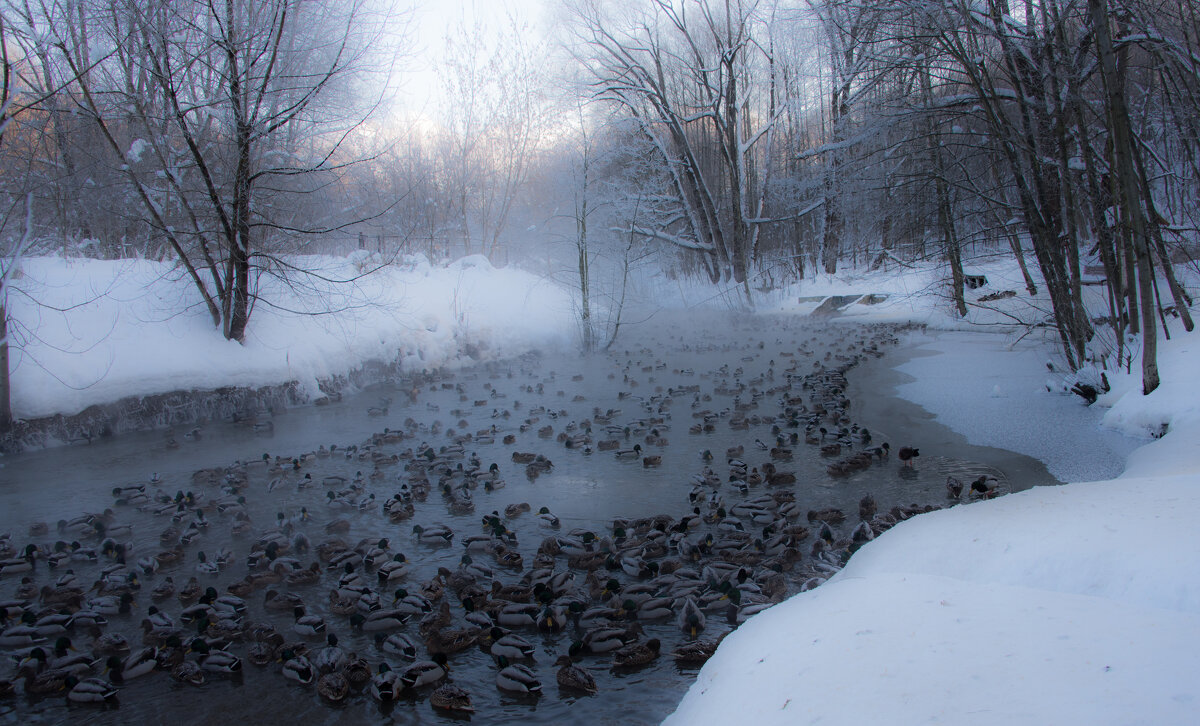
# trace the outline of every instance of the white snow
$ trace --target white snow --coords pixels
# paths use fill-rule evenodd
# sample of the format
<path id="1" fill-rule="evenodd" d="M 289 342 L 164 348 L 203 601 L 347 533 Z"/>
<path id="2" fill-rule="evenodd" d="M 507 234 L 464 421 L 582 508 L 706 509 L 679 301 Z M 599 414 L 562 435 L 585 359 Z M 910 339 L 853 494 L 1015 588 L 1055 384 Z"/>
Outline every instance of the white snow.
<path id="1" fill-rule="evenodd" d="M 290 289 L 278 278 L 263 278 L 260 295 L 265 301 L 254 308 L 244 345 L 225 340 L 213 324 L 189 277 L 171 265 L 145 260 L 104 261 L 54 258 L 24 259 L 8 303 L 13 317 L 12 408 L 17 419 L 76 413 L 87 407 L 128 396 L 237 385 L 259 386 L 297 380 L 310 394 L 317 395 L 317 379 L 345 374 L 369 360 L 400 361 L 407 371 L 459 365 L 470 353 L 494 358 L 541 347 L 570 345 L 575 334 L 569 292 L 518 269 L 494 269 L 484 257 L 470 257 L 445 266 L 434 266 L 417 256 L 362 277 L 381 262 L 361 253 L 349 258 L 309 258 L 293 262 L 340 284 L 293 273 Z"/>
<path id="2" fill-rule="evenodd" d="M 1045 316 L 1044 298 L 1029 298 L 1013 263 L 975 264 L 967 272 L 987 274 L 990 285 L 967 296 L 973 305 L 966 322 L 953 315 L 942 272 L 932 267 L 887 269 L 867 275 L 823 277 L 762 296 L 760 309 L 807 314 L 828 294 L 887 295 L 881 303 L 854 302 L 841 313 L 849 320 L 908 320 L 928 323 L 937 335 L 915 339 L 922 349 L 902 369 L 915 379 L 899 390 L 974 443 L 1008 448 L 1041 458 L 1058 477 L 1079 483 L 1033 490 L 916 517 L 892 529 L 856 553 L 846 568 L 825 584 L 755 616 L 728 637 L 673 714 L 669 724 L 922 723 L 1194 724 L 1200 714 L 1200 530 L 1192 522 L 1200 506 L 1200 356 L 1194 337 L 1173 324 L 1173 340 L 1160 344 L 1161 389 L 1142 397 L 1136 357 L 1130 374 L 1109 370 L 1112 391 L 1091 408 L 1061 389 L 1062 379 L 1044 367 L 1048 359 L 1060 370 L 1054 340 L 1029 334 Z M 441 267 L 413 257 L 349 284 L 333 285 L 300 275 L 290 289 L 267 279 L 258 305 L 244 346 L 222 339 L 188 280 L 171 265 L 142 260 L 113 262 L 53 259 L 25 259 L 7 297 L 14 320 L 13 410 L 20 418 L 72 412 L 132 394 L 297 380 L 315 394 L 317 378 L 346 373 L 370 359 L 398 360 L 411 369 L 461 364 L 468 356 L 504 356 L 537 347 L 572 345 L 576 336 L 570 292 L 528 273 L 472 258 Z M 644 306 L 737 306 L 739 292 L 657 278 L 635 281 Z M 331 279 L 349 280 L 380 261 L 360 255 L 302 261 Z M 1019 294 L 984 304 L 982 294 L 1011 289 Z"/>
<path id="3" fill-rule="evenodd" d="M 1047 370 L 1044 344 L 1026 339 L 1010 343 L 993 333 L 941 332 L 918 346 L 918 352 L 933 356 L 915 358 L 896 369 L 912 376 L 913 380 L 896 388 L 899 395 L 936 414 L 937 421 L 966 437 L 971 444 L 992 446 L 1029 455 L 1046 463 L 1051 474 L 1062 481 L 1090 481 L 1118 476 L 1124 469 L 1126 457 L 1149 438 L 1146 430 L 1130 431 L 1137 438 L 1100 426 L 1106 411 L 1101 407 L 1088 407 L 1080 396 L 1064 393 L 1061 374 Z M 1002 354 L 1004 366 L 988 366 L 989 359 Z"/>
<path id="4" fill-rule="evenodd" d="M 824 584 L 759 614 L 727 637 L 665 725 L 751 723 L 760 726 L 806 723 L 973 724 L 1195 724 L 1200 718 L 1200 531 L 1193 522 L 1200 505 L 1200 355 L 1194 338 L 1173 321 L 1173 340 L 1160 342 L 1159 363 L 1164 385 L 1143 397 L 1137 358 L 1130 374 L 1109 371 L 1113 389 L 1089 409 L 1074 395 L 1046 391 L 1062 382 L 1044 366 L 1053 344 L 1013 344 L 1010 336 L 946 332 L 921 344 L 928 353 L 901 366 L 915 380 L 898 390 L 974 443 L 1004 447 L 1042 458 L 1054 474 L 1076 483 L 1032 490 L 923 515 L 902 523 L 859 550 L 844 569 Z M 938 322 L 938 307 L 913 303 L 914 318 Z M 1123 475 L 1104 481 L 1086 481 L 1126 459 Z M 1141 437 L 1135 450 L 1121 433 Z"/>

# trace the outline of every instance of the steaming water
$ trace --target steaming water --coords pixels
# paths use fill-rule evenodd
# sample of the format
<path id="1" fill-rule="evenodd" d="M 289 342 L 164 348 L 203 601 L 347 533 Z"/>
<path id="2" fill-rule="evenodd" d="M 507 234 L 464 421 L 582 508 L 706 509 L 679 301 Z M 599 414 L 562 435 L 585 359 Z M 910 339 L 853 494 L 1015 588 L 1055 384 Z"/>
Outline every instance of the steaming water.
<path id="1" fill-rule="evenodd" d="M 480 366 L 430 381 L 405 380 L 350 396 L 335 404 L 259 415 L 273 424 L 273 432 L 257 433 L 246 424 L 208 422 L 197 441 L 173 432 L 179 448 L 168 448 L 163 432 L 139 434 L 7 458 L 0 469 L 0 531 L 12 532 L 15 545 L 55 543 L 57 520 L 113 507 L 118 522 L 132 523 L 132 559 L 164 549 L 158 538 L 169 519 L 113 504 L 112 486 L 146 483 L 156 474 L 163 493 L 195 489 L 212 500 L 222 496 L 217 487 L 193 485 L 192 471 L 262 458 L 264 453 L 289 459 L 335 443 L 341 450 L 387 428 L 410 432 L 403 442 L 382 447 L 388 455 L 424 444 L 446 446 L 450 435 L 496 427 L 495 444 L 467 444 L 485 468 L 495 462 L 507 486 L 496 491 L 474 490 L 475 512 L 453 515 L 436 489 L 408 521 L 390 524 L 380 507 L 405 478 L 403 464 L 387 466 L 365 485 L 377 500 L 365 511 L 330 511 L 320 480 L 327 475 L 371 474 L 372 463 L 338 456 L 311 460 L 270 493 L 266 467 L 252 467 L 245 497 L 256 528 L 251 536 L 231 537 L 229 519 L 211 512 L 212 527 L 187 548 L 187 560 L 146 579 L 132 616 L 110 617 L 109 630 L 123 632 L 136 647 L 151 588 L 168 574 L 180 585 L 194 574 L 197 551 L 232 547 L 235 557 L 226 572 L 199 580 L 220 590 L 246 573 L 244 558 L 258 531 L 273 525 L 279 512 L 293 520 L 305 506 L 313 520 L 299 526 L 315 544 L 326 537 L 322 525 L 341 516 L 353 524 L 347 542 L 385 537 L 414 564 L 405 584 L 413 591 L 442 565 L 454 569 L 463 551 L 460 538 L 480 532 L 480 517 L 511 503 L 528 502 L 534 511 L 510 520 L 528 569 L 542 537 L 552 533 L 533 514 L 544 505 L 561 518 L 563 534 L 576 527 L 606 535 L 614 518 L 690 513 L 691 477 L 704 469 L 703 450 L 713 452 L 712 467 L 722 480 L 728 479 L 725 449 L 742 444 L 746 462 L 757 467 L 770 458 L 754 441 L 775 445 L 770 420 L 736 431 L 728 423 L 736 406 L 750 407 L 744 414 L 773 420 L 784 396 L 816 397 L 800 383 L 803 375 L 835 368 L 861 356 L 863 365 L 849 373 L 850 418 L 873 432 L 871 445 L 923 445 L 915 470 L 902 472 L 895 456 L 848 476 L 830 477 L 818 447 L 797 443 L 794 460 L 778 466 L 797 473 L 796 498 L 804 509 L 840 506 L 849 516 L 839 535 L 850 532 L 861 496 L 872 492 L 882 513 L 895 505 L 944 503 L 947 474 L 966 481 L 987 473 L 1008 491 L 1054 480 L 1024 457 L 966 446 L 934 433 L 937 427 L 886 395 L 886 366 L 875 353 L 891 349 L 897 335 L 891 328 L 823 325 L 787 317 L 703 314 L 704 320 L 665 316 L 629 329 L 613 352 L 590 357 L 546 355 Z M 68 706 L 62 697 L 16 698 L 0 703 L 0 719 L 24 723 L 291 723 L 424 723 L 460 720 L 431 708 L 427 689 L 384 709 L 363 693 L 330 707 L 313 690 L 284 681 L 275 665 L 260 669 L 247 663 L 239 678 L 212 676 L 203 688 L 179 685 L 163 673 L 154 673 L 123 686 L 115 708 Z M 656 723 L 672 711 L 697 669 L 677 667 L 665 653 L 684 640 L 673 619 L 644 625 L 644 637 L 661 637 L 665 656 L 642 670 L 615 674 L 604 655 L 582 658 L 600 686 L 599 695 L 579 696 L 558 691 L 553 660 L 568 649 L 572 634 L 521 633 L 538 647 L 534 669 L 545 686 L 541 698 L 517 699 L 497 689 L 493 659 L 476 647 L 450 657 L 451 679 L 471 692 L 478 723 Z M 598 450 L 589 455 L 537 434 L 547 424 L 558 434 L 570 423 L 592 418 L 594 408 L 620 410 L 611 419 L 622 426 L 663 411 L 665 446 L 647 444 L 644 432 L 617 435 L 624 449 L 641 442 L 646 454 L 662 455 L 662 464 L 652 469 Z M 312 612 L 324 615 L 345 648 L 365 656 L 373 666 L 385 658 L 372 642 L 326 608 L 335 572 L 318 584 L 296 589 Z M 420 545 L 411 534 L 413 524 L 446 523 L 457 535 L 446 548 Z M 540 452 L 554 461 L 554 470 L 532 482 L 511 458 L 512 451 Z M 247 622 L 273 621 L 288 638 L 291 619 L 262 609 L 262 589 L 249 596 Z M 49 572 L 43 562 L 32 574 L 39 585 L 53 581 L 67 566 L 92 583 L 101 565 L 75 562 Z M 702 409 L 719 414 L 712 433 L 688 433 Z M 730 629 L 723 617 L 710 615 L 706 640 Z M 0 597 L 12 596 L 20 576 L 0 578 Z M 811 539 L 788 592 L 795 592 L 803 578 Z M 29 524 L 48 521 L 50 535 L 29 537 Z M 724 483 L 720 492 L 729 506 L 744 498 Z M 319 484 L 300 490 L 295 483 L 305 471 Z M 91 639 L 78 629 L 71 637 L 85 651 Z M 176 616 L 180 605 L 173 597 L 159 607 Z M 459 626 L 463 625 L 458 600 L 448 593 Z M 546 409 L 524 432 L 519 427 L 542 407 Z M 385 416 L 367 414 L 390 399 Z M 497 568 L 498 577 L 512 582 L 517 576 Z M 507 433 L 517 436 L 513 445 L 499 443 Z M 405 630 L 419 641 L 414 620 Z M 595 424 L 596 440 L 609 437 Z M 750 498 L 770 490 L 759 485 Z"/>

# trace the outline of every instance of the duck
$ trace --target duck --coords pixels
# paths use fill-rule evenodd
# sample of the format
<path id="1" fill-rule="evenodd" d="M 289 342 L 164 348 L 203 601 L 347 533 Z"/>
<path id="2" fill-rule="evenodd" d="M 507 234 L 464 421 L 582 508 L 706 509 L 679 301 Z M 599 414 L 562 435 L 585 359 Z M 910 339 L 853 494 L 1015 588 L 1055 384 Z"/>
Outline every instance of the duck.
<path id="1" fill-rule="evenodd" d="M 438 545 L 449 544 L 453 538 L 453 533 L 449 528 L 444 525 L 433 525 L 426 529 L 420 525 L 414 525 L 412 531 L 420 543 L 430 545 Z"/>
<path id="2" fill-rule="evenodd" d="M 877 504 L 873 496 L 868 493 L 859 501 L 859 512 L 860 520 L 864 521 L 868 521 L 874 517 L 877 511 Z"/>
<path id="3" fill-rule="evenodd" d="M 307 657 L 296 653 L 292 650 L 288 649 L 282 652 L 281 659 L 283 661 L 282 670 L 283 675 L 286 679 L 295 681 L 303 685 L 311 684 L 315 678 L 315 671 Z"/>
<path id="4" fill-rule="evenodd" d="M 553 528 L 559 528 L 561 525 L 560 519 L 550 511 L 548 507 L 543 506 L 538 509 L 538 517 L 542 525 Z"/>
<path id="5" fill-rule="evenodd" d="M 297 608 L 304 609 L 304 601 L 299 595 L 289 592 L 280 592 L 274 589 L 268 589 L 264 596 L 264 608 L 269 611 L 291 612 L 294 613 Z"/>
<path id="6" fill-rule="evenodd" d="M 63 686 L 68 689 L 67 700 L 78 703 L 107 703 L 115 700 L 118 690 L 110 683 L 98 678 L 89 678 L 81 679 L 73 675 L 69 675 L 64 679 Z"/>
<path id="7" fill-rule="evenodd" d="M 22 680 L 23 689 L 26 694 L 37 695 L 57 694 L 64 690 L 67 677 L 71 675 L 68 671 L 45 670 L 38 672 L 33 665 L 27 664 L 20 667 L 18 671 L 18 679 Z"/>
<path id="8" fill-rule="evenodd" d="M 631 668 L 643 666 L 652 662 L 660 655 L 661 643 L 658 638 L 651 638 L 644 643 L 636 642 L 625 646 L 613 652 L 613 668 Z"/>
<path id="9" fill-rule="evenodd" d="M 914 459 L 920 455 L 919 449 L 913 447 L 903 446 L 898 451 L 898 457 L 902 463 L 902 467 L 909 468 L 914 468 Z"/>
<path id="10" fill-rule="evenodd" d="M 197 600 L 203 593 L 203 589 L 195 576 L 192 576 L 180 591 L 179 589 L 178 598 L 181 604 L 188 604 Z"/>
<path id="11" fill-rule="evenodd" d="M 377 569 L 376 574 L 378 581 L 382 584 L 393 582 L 404 578 L 408 575 L 407 559 L 403 553 L 397 553 L 389 560 L 382 562 Z"/>
<path id="12" fill-rule="evenodd" d="M 372 677 L 369 689 L 370 694 L 377 702 L 386 703 L 394 701 L 399 695 L 403 688 L 398 672 L 392 671 L 388 663 L 384 662 L 378 666 L 378 672 Z"/>
<path id="13" fill-rule="evenodd" d="M 195 686 L 203 686 L 207 681 L 207 677 L 197 662 L 185 660 L 174 666 L 171 670 L 172 679 Z"/>
<path id="14" fill-rule="evenodd" d="M 574 663 L 570 655 L 565 654 L 558 657 L 554 665 L 559 667 L 556 673 L 556 681 L 560 688 L 592 694 L 598 693 L 598 688 L 594 678 L 588 671 Z"/>
<path id="15" fill-rule="evenodd" d="M 947 498 L 955 500 L 960 499 L 964 489 L 964 483 L 960 480 L 953 476 L 948 476 L 946 482 Z"/>
<path id="16" fill-rule="evenodd" d="M 431 660 L 415 662 L 403 670 L 400 675 L 400 680 L 405 690 L 414 689 L 433 684 L 445 678 L 448 673 L 446 653 L 435 652 L 431 654 Z"/>
<path id="17" fill-rule="evenodd" d="M 502 690 L 525 695 L 540 695 L 542 685 L 531 669 L 521 664 L 510 664 L 505 657 L 501 656 L 496 661 L 500 669 L 496 677 L 497 686 Z"/>
<path id="18" fill-rule="evenodd" d="M 712 641 L 695 641 L 681 645 L 675 649 L 672 655 L 676 663 L 683 666 L 692 666 L 703 665 L 715 652 L 721 640 Z"/>
<path id="19" fill-rule="evenodd" d="M 706 616 L 692 596 L 684 596 L 677 618 L 680 629 L 691 638 L 695 638 L 698 633 L 704 629 L 706 622 Z"/>
<path id="20" fill-rule="evenodd" d="M 323 698 L 334 703 L 339 703 L 347 697 L 350 691 L 350 683 L 346 676 L 339 671 L 323 673 L 317 681 L 317 692 Z"/>
<path id="21" fill-rule="evenodd" d="M 506 518 L 511 519 L 518 517 L 521 514 L 525 512 L 531 511 L 531 507 L 527 502 L 508 504 L 504 509 L 504 514 Z"/>
<path id="22" fill-rule="evenodd" d="M 146 647 L 136 653 L 132 653 L 123 659 L 116 655 L 109 656 L 105 663 L 110 679 L 114 681 L 125 681 L 140 677 L 149 673 L 158 667 L 158 647 Z"/>
<path id="23" fill-rule="evenodd" d="M 304 637 L 319 637 L 325 632 L 326 626 L 324 620 L 318 615 L 308 615 L 303 607 L 296 607 L 293 611 L 294 618 L 293 631 Z"/>
<path id="24" fill-rule="evenodd" d="M 624 647 L 636 638 L 635 634 L 629 630 L 607 626 L 598 626 L 585 632 L 581 641 L 577 641 L 575 645 L 577 650 L 588 653 L 597 654 L 612 652 Z"/>
<path id="25" fill-rule="evenodd" d="M 533 659 L 535 648 L 529 641 L 515 634 L 507 633 L 498 627 L 493 627 L 490 632 L 492 642 L 489 651 L 493 656 L 506 658 L 510 660 Z"/>
<path id="26" fill-rule="evenodd" d="M 189 645 L 190 650 L 198 654 L 198 663 L 202 669 L 207 671 L 233 674 L 242 671 L 242 664 L 241 659 L 225 650 L 212 648 L 206 641 L 200 638 L 196 638 Z"/>
<path id="27" fill-rule="evenodd" d="M 415 660 L 417 652 L 416 645 L 409 636 L 403 633 L 393 633 L 389 634 L 377 633 L 374 638 L 376 646 L 386 653 L 398 656 L 410 661 Z"/>
<path id="28" fill-rule="evenodd" d="M 430 694 L 430 705 L 439 709 L 453 712 L 472 713 L 474 710 L 469 692 L 455 684 L 447 683 L 440 686 Z"/>
<path id="29" fill-rule="evenodd" d="M 636 460 L 642 456 L 642 448 L 640 444 L 635 444 L 632 449 L 618 450 L 615 453 L 616 458 L 626 460 Z"/>
<path id="30" fill-rule="evenodd" d="M 330 632 L 327 636 L 327 646 L 318 651 L 310 661 L 319 673 L 325 674 L 334 671 L 340 671 L 345 666 L 349 659 L 346 651 L 338 645 L 337 635 Z"/>

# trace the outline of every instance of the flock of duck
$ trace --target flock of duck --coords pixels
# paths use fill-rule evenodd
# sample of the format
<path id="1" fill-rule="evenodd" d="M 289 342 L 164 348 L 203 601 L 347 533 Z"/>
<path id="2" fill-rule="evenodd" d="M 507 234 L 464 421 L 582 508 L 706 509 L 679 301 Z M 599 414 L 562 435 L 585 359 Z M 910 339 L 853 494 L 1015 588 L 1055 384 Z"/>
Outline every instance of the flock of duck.
<path id="1" fill-rule="evenodd" d="M 369 698 L 385 704 L 416 698 L 446 712 L 472 712 L 482 688 L 534 700 L 555 683 L 562 698 L 583 698 L 619 685 L 608 676 L 667 662 L 695 668 L 706 660 L 729 631 L 789 595 L 816 587 L 841 568 L 854 550 L 900 521 L 938 505 L 879 506 L 869 493 L 853 511 L 805 506 L 807 482 L 791 466 L 809 447 L 821 457 L 833 482 L 872 467 L 911 468 L 920 451 L 884 442 L 852 417 L 845 373 L 897 340 L 898 327 L 846 328 L 829 350 L 782 349 L 753 377 L 731 362 L 704 373 L 670 368 L 647 350 L 613 358 L 608 387 L 619 386 L 618 406 L 571 417 L 533 369 L 522 369 L 523 383 L 497 365 L 480 393 L 449 376 L 406 387 L 406 416 L 366 440 L 194 471 L 187 482 L 158 478 L 114 486 L 111 507 L 0 536 L 0 579 L 6 588 L 0 644 L 12 670 L 0 683 L 0 697 L 21 693 L 82 703 L 110 704 L 134 678 L 195 685 L 256 669 L 315 692 L 327 703 Z M 539 487 L 554 487 L 555 459 L 607 456 L 626 461 L 628 477 L 664 466 L 664 453 L 686 446 L 694 468 L 679 473 L 678 512 L 616 518 L 601 528 L 574 527 L 546 507 L 505 499 L 505 470 Z M 491 661 L 489 683 L 457 674 L 455 662 L 480 651 Z M 996 480 L 983 477 L 967 485 L 947 481 L 948 498 L 995 496 Z M 459 398 L 451 426 L 435 420 L 437 405 L 420 400 L 431 390 Z M 730 431 L 743 442 L 712 451 L 707 434 Z M 639 395 L 636 388 L 668 375 L 677 383 Z M 387 420 L 390 401 L 383 400 L 367 413 Z M 472 432 L 471 421 L 487 417 L 489 424 Z M 442 506 L 455 526 L 437 522 Z"/>

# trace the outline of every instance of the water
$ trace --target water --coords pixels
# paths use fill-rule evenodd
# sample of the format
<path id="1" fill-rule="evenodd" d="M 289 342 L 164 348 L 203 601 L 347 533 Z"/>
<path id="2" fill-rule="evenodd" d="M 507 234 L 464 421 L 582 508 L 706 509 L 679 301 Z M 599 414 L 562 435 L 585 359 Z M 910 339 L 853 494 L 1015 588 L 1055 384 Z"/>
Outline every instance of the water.
<path id="1" fill-rule="evenodd" d="M 211 527 L 185 547 L 185 560 L 146 579 L 131 616 L 112 616 L 108 630 L 124 633 L 137 648 L 151 588 L 169 574 L 180 585 L 195 573 L 198 552 L 231 548 L 234 556 L 225 572 L 197 577 L 221 591 L 248 572 L 245 559 L 259 532 L 273 526 L 280 513 L 314 544 L 326 539 L 325 524 L 339 518 L 349 521 L 348 545 L 384 537 L 413 563 L 403 586 L 414 592 L 441 567 L 457 568 L 465 536 L 481 533 L 481 516 L 522 501 L 533 509 L 508 521 L 524 560 L 523 572 L 493 568 L 506 584 L 529 572 L 540 543 L 546 536 L 584 529 L 605 536 L 616 518 L 690 514 L 693 476 L 712 466 L 726 507 L 782 489 L 793 491 L 800 512 L 838 506 L 848 517 L 836 530 L 840 548 L 856 523 L 859 499 L 870 492 L 882 513 L 898 505 L 944 504 L 947 475 L 967 481 L 986 474 L 1005 492 L 1054 480 L 1021 456 L 964 446 L 903 404 L 866 387 L 887 388 L 886 365 L 877 359 L 898 340 L 893 328 L 821 325 L 784 317 L 705 314 L 705 325 L 667 315 L 630 329 L 615 352 L 598 356 L 532 355 L 418 383 L 408 379 L 350 396 L 335 404 L 259 415 L 272 429 L 258 432 L 248 424 L 206 423 L 198 439 L 155 431 L 4 459 L 0 474 L 0 531 L 12 532 L 14 544 L 54 545 L 58 520 L 112 508 L 115 522 L 132 524 L 130 560 L 165 549 L 160 537 L 171 519 L 115 504 L 112 487 L 148 483 L 147 492 L 196 491 L 209 503 L 227 496 L 218 486 L 193 482 L 194 470 L 246 461 L 248 481 L 240 490 L 255 527 L 248 536 L 231 535 L 232 517 L 208 510 Z M 436 723 L 467 718 L 483 723 L 656 723 L 672 711 L 698 669 L 676 666 L 666 653 L 687 640 L 672 618 L 643 624 L 643 638 L 661 638 L 664 654 L 653 665 L 627 672 L 612 671 L 608 655 L 582 656 L 601 689 L 595 697 L 559 692 L 553 664 L 577 633 L 520 632 L 538 648 L 532 668 L 545 685 L 541 698 L 516 698 L 496 688 L 493 658 L 477 646 L 450 656 L 450 679 L 473 694 L 474 716 L 452 716 L 430 707 L 427 688 L 385 708 L 362 693 L 332 707 L 309 688 L 284 681 L 275 664 L 262 669 L 247 663 L 238 677 L 211 676 L 202 688 L 180 685 L 159 671 L 125 685 L 115 706 L 67 706 L 61 696 L 0 701 L 0 719 L 30 723 L 205 722 Z M 413 477 L 401 462 L 380 464 L 339 454 L 290 463 L 319 447 L 363 445 L 384 428 L 406 431 L 404 440 L 375 447 L 384 457 L 448 445 L 454 435 L 494 430 L 495 443 L 467 442 L 464 467 L 474 452 L 483 470 L 495 462 L 504 488 L 473 488 L 474 512 L 452 510 L 437 488 L 414 507 L 412 519 L 393 524 L 382 513 L 382 503 Z M 803 441 L 805 431 L 776 418 L 789 396 L 808 407 L 849 396 L 848 421 L 820 423 L 830 430 L 863 425 L 871 430 L 870 446 L 925 446 L 912 471 L 902 470 L 895 456 L 844 476 L 830 476 L 828 466 L 864 444 L 831 457 Z M 772 459 L 755 441 L 776 448 L 774 425 L 799 436 L 792 460 L 774 462 L 797 477 L 795 486 L 752 486 L 744 496 L 730 485 L 726 449 L 743 445 L 745 462 L 756 469 Z M 369 638 L 329 610 L 328 593 L 340 573 L 333 572 L 314 585 L 290 588 L 340 636 L 342 646 L 376 664 L 386 659 Z M 611 435 L 596 421 L 591 454 L 554 440 L 569 425 L 593 420 L 593 410 L 613 411 L 611 424 L 632 430 Z M 364 510 L 331 510 L 322 479 L 336 475 L 350 480 L 362 471 Z M 801 560 L 785 577 L 787 595 L 814 574 L 828 575 L 827 561 L 812 558 L 812 536 L 797 544 Z M 264 586 L 248 596 L 247 622 L 271 621 L 292 641 L 291 618 L 264 610 Z M 69 566 L 86 584 L 95 581 L 101 563 L 69 562 L 52 571 L 41 562 L 33 573 L 37 585 L 53 582 Z M 609 437 L 662 458 L 657 467 L 599 450 L 596 442 Z M 455 532 L 454 544 L 439 547 L 420 544 L 411 529 L 442 522 Z M 553 470 L 531 481 L 513 451 L 541 453 L 553 461 Z M 731 627 L 721 612 L 714 612 L 701 638 L 713 639 Z M 712 432 L 688 433 L 703 411 L 712 411 Z M 544 506 L 562 520 L 554 531 L 535 515 Z M 0 578 L 0 598 L 15 592 L 19 575 Z M 459 599 L 448 593 L 456 628 L 465 624 Z M 632 586 L 638 579 L 601 569 L 598 574 Z M 72 642 L 87 651 L 91 637 L 76 628 Z M 29 536 L 33 522 L 48 522 L 49 535 Z M 279 472 L 261 464 L 264 454 L 282 459 Z M 176 616 L 181 605 L 173 597 L 158 606 Z M 848 368 L 849 389 L 828 373 Z M 415 619 L 403 630 L 420 642 Z M 730 425 L 740 412 L 749 421 L 743 428 Z M 493 567 L 492 557 L 479 553 L 474 559 Z M 585 572 L 575 570 L 575 586 L 583 585 Z M 299 488 L 304 473 L 317 483 Z M 722 532 L 713 523 L 694 531 Z M 664 441 L 647 442 L 653 428 Z M 560 555 L 554 569 L 569 569 Z M 396 670 L 407 663 L 388 656 Z M 548 425 L 554 436 L 538 435 Z"/>

